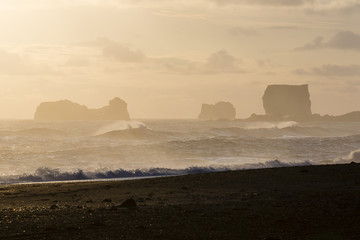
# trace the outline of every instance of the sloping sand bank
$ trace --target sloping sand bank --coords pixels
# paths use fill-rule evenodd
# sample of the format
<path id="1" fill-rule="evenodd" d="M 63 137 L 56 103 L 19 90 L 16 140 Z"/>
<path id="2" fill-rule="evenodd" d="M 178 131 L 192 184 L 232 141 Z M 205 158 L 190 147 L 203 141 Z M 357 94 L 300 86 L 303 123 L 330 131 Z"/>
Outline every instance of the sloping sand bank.
<path id="1" fill-rule="evenodd" d="M 123 181 L 60 183 L 0 186 L 0 239 L 246 239 L 303 239 L 325 240 L 346 239 L 360 239 L 360 164 L 353 163 L 345 165 L 312 166 L 239 171 Z M 135 200 L 137 207 L 126 207 L 120 205 L 123 201 L 131 198 Z"/>

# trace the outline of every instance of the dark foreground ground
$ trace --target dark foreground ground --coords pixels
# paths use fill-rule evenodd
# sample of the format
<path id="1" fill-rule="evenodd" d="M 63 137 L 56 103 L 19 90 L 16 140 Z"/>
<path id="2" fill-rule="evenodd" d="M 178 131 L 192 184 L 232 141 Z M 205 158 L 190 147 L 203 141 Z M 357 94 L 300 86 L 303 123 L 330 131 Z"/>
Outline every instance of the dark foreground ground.
<path id="1" fill-rule="evenodd" d="M 315 166 L 226 172 L 140 180 L 103 182 L 61 183 L 0 186 L 0 239 L 242 239 L 281 240 L 296 239 L 332 240 L 341 239 L 360 239 L 360 164 L 353 164 L 343 165 Z M 124 207 L 120 204 L 129 197 L 136 201 L 137 207 Z"/>

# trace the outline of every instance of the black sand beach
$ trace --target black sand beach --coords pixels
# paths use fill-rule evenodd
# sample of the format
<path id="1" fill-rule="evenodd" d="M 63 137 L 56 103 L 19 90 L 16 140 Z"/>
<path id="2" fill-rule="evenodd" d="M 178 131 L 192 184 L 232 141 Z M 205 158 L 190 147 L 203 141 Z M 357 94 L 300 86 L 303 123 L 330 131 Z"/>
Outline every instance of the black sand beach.
<path id="1" fill-rule="evenodd" d="M 238 171 L 124 181 L 53 183 L 9 185 L 0 185 L 0 239 L 268 239 L 312 239 L 317 240 L 360 239 L 360 164 L 353 163 L 344 165 L 311 166 Z M 134 199 L 137 206 L 127 206 L 120 205 L 127 199 Z"/>

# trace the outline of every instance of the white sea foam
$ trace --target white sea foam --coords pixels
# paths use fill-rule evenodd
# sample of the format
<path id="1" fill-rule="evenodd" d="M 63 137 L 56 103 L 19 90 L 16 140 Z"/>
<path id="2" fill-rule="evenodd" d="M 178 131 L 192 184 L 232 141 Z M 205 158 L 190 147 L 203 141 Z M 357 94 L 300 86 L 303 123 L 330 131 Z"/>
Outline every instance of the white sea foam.
<path id="1" fill-rule="evenodd" d="M 188 174 L 199 171 L 215 171 L 248 168 L 258 168 L 284 166 L 291 166 L 298 163 L 312 164 L 331 163 L 359 161 L 360 128 L 360 123 L 301 123 L 301 127 L 296 122 L 272 123 L 246 123 L 238 121 L 218 122 L 214 121 L 204 122 L 188 120 L 157 120 L 105 122 L 101 121 L 0 121 L 0 182 L 33 181 L 44 181 L 94 179 L 125 177 L 160 176 L 170 174 Z M 272 159 L 278 159 L 282 161 L 268 161 Z"/>
<path id="2" fill-rule="evenodd" d="M 92 135 L 99 135 L 104 134 L 108 132 L 124 130 L 135 129 L 143 128 L 147 128 L 147 126 L 142 122 L 134 120 L 129 120 L 131 121 L 118 121 L 101 127 Z"/>
<path id="3" fill-rule="evenodd" d="M 346 156 L 345 157 L 335 158 L 333 161 L 333 163 L 341 164 L 346 163 L 355 162 L 360 163 L 360 149 L 354 151 L 352 151 Z"/>
<path id="4" fill-rule="evenodd" d="M 360 162 L 360 149 L 353 151 L 345 158 L 344 159 L 344 160 L 356 162 Z"/>
<path id="5" fill-rule="evenodd" d="M 163 168 L 138 169 L 130 170 L 119 169 L 113 170 L 100 169 L 95 171 L 85 171 L 81 169 L 70 171 L 62 171 L 58 169 L 53 169 L 45 167 L 37 169 L 34 173 L 28 174 L 4 176 L 0 176 L 0 183 L 4 183 L 8 184 L 15 183 L 41 182 L 58 181 L 94 180 L 109 179 L 137 178 L 142 177 L 151 177 L 170 176 L 194 174 L 216 172 L 218 172 L 251 169 L 270 168 L 274 168 L 296 166 L 307 166 L 312 164 L 308 161 L 302 162 L 294 162 L 288 163 L 277 160 L 267 161 L 263 163 L 257 163 L 236 165 L 214 166 L 193 166 L 181 169 Z"/>
<path id="6" fill-rule="evenodd" d="M 297 122 L 293 121 L 285 121 L 283 122 L 279 122 L 275 123 L 271 122 L 256 122 L 248 124 L 245 128 L 248 129 L 265 129 L 274 128 L 281 129 L 291 127 L 295 127 L 300 125 Z"/>

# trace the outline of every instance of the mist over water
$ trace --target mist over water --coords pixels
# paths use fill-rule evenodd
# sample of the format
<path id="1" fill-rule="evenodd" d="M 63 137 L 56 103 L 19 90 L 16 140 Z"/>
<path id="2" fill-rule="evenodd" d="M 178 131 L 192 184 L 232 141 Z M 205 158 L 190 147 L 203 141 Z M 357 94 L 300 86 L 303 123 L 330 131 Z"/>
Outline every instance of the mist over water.
<path id="1" fill-rule="evenodd" d="M 0 183 L 50 181 L 156 176 L 173 175 L 241 169 L 275 167 L 299 165 L 344 163 L 353 161 L 360 162 L 360 123 L 309 123 L 285 122 L 274 123 L 260 122 L 249 123 L 233 121 L 160 120 L 128 121 L 14 121 L 1 120 L 0 125 Z"/>

